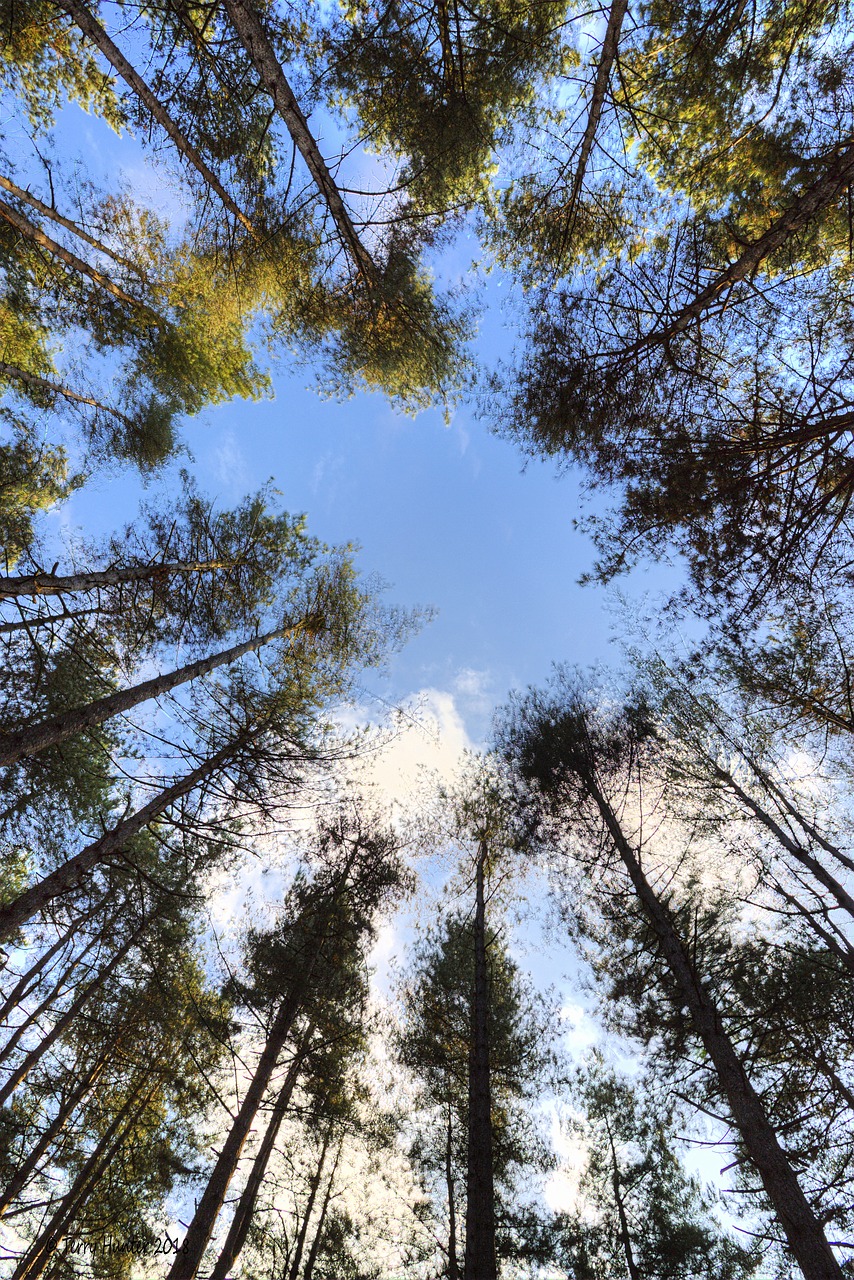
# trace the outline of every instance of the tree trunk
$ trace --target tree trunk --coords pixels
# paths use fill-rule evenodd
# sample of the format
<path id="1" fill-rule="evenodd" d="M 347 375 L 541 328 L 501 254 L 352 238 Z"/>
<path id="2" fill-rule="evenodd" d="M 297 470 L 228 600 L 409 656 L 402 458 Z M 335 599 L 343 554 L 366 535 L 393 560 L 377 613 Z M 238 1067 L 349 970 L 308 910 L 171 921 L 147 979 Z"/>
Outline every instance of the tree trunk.
<path id="1" fill-rule="evenodd" d="M 82 950 L 73 956 L 55 983 L 50 993 L 12 1030 L 9 1037 L 0 1050 L 0 1067 L 13 1054 L 18 1044 L 28 1030 L 56 1001 L 69 978 L 91 951 L 97 947 L 102 938 L 97 936 L 91 938 Z"/>
<path id="2" fill-rule="evenodd" d="M 240 1155 L 304 996 L 314 963 L 311 958 L 304 974 L 280 1009 L 241 1105 L 212 1171 L 187 1232 L 182 1251 L 177 1256 L 168 1276 L 168 1280 L 193 1280 L 200 1266 L 239 1160 Z"/>
<path id="3" fill-rule="evenodd" d="M 275 1104 L 266 1130 L 235 1212 L 229 1231 L 211 1276 L 209 1280 L 226 1280 L 233 1265 L 242 1250 L 251 1224 L 256 1202 L 276 1140 L 302 1066 L 304 1050 L 295 1055 Z"/>
<path id="4" fill-rule="evenodd" d="M 16 1200 L 36 1170 L 40 1160 L 56 1138 L 62 1131 L 71 1115 L 95 1085 L 109 1058 L 109 1052 L 105 1049 L 95 1061 L 90 1069 L 59 1108 L 55 1116 L 37 1142 L 15 1172 L 6 1187 L 0 1195 L 0 1218 Z"/>
<path id="5" fill-rule="evenodd" d="M 9 1015 L 30 993 L 31 985 L 46 966 L 75 936 L 83 925 L 95 916 L 103 905 L 103 901 L 99 901 L 94 907 L 75 918 L 69 927 L 58 938 L 19 979 L 0 1009 L 0 1024 L 4 1024 Z"/>
<path id="6" fill-rule="evenodd" d="M 343 1137 L 338 1147 L 322 1204 L 318 1221 L 303 1273 L 303 1280 L 312 1280 L 315 1265 L 320 1246 L 322 1242 L 322 1234 L 332 1194 L 335 1178 L 343 1147 Z"/>
<path id="7" fill-rule="evenodd" d="M 27 386 L 35 388 L 52 396 L 59 395 L 75 404 L 79 404 L 107 413 L 135 431 L 138 425 L 119 410 L 92 397 L 76 392 L 62 384 L 5 362 L 0 362 L 0 376 L 21 382 Z"/>
<path id="8" fill-rule="evenodd" d="M 254 237 L 256 233 L 252 223 L 228 193 L 214 173 L 178 127 L 150 88 L 124 56 L 92 13 L 78 0 L 57 0 L 57 4 L 67 13 L 78 27 L 97 48 L 117 73 L 130 87 L 175 145 L 178 151 L 197 171 L 223 204 Z"/>
<path id="9" fill-rule="evenodd" d="M 448 1280 L 459 1280 L 458 1248 L 457 1241 L 455 1191 L 452 1170 L 452 1113 L 450 1100 L 448 1106 L 448 1115 L 445 1160 L 445 1171 L 449 1219 L 448 1268 Z"/>
<path id="10" fill-rule="evenodd" d="M 13 622 L 0 623 L 0 635 L 14 634 L 23 631 L 29 633 L 33 631 L 52 624 L 65 622 L 104 611 L 94 606 L 78 610 L 66 610 L 59 614 L 41 615 L 34 615 L 30 617 L 25 617 Z"/>
<path id="11" fill-rule="evenodd" d="M 22 214 L 0 199 L 0 216 L 12 226 L 27 240 L 46 250 L 66 267 L 78 274 L 86 277 L 116 299 L 147 315 L 152 322 L 158 326 L 165 323 L 164 318 L 141 300 L 128 293 L 102 272 L 95 268 L 54 240 Z"/>
<path id="12" fill-rule="evenodd" d="M 469 1122 L 465 1259 L 463 1280 L 496 1280 L 494 1188 L 493 1181 L 491 1096 L 488 1032 L 488 980 L 486 948 L 484 877 L 487 845 L 484 837 L 480 842 L 476 874 L 476 908 L 474 926 L 474 987 L 472 997 L 471 1035 L 469 1061 Z"/>
<path id="13" fill-rule="evenodd" d="M 264 729 L 263 723 L 252 730 L 245 730 L 206 761 L 159 793 L 154 799 L 37 883 L 26 890 L 0 911 L 0 942 L 12 937 L 21 926 L 55 899 L 77 887 L 89 871 L 118 853 L 131 837 L 137 834 L 200 784 L 208 780 L 235 758 L 244 747 Z"/>
<path id="14" fill-rule="evenodd" d="M 104 967 L 93 981 L 89 983 L 68 1008 L 57 1020 L 50 1032 L 43 1037 L 14 1072 L 10 1076 L 0 1091 L 0 1106 L 4 1105 L 17 1087 L 43 1055 L 55 1044 L 90 998 L 101 986 L 127 955 L 140 937 L 150 925 L 150 919 L 135 930 Z"/>
<path id="15" fill-rule="evenodd" d="M 127 268 L 144 280 L 143 274 L 138 266 L 120 255 L 81 228 L 71 220 L 58 213 L 56 209 L 44 203 L 30 192 L 19 187 L 7 177 L 0 173 L 0 186 L 19 200 L 28 204 L 44 216 L 60 225 L 101 253 L 110 258 L 118 264 Z"/>
<path id="16" fill-rule="evenodd" d="M 21 596 L 37 597 L 69 594 L 129 583 L 154 580 L 180 573 L 199 573 L 234 568 L 235 561 L 212 560 L 210 561 L 161 562 L 58 576 L 53 573 L 38 571 L 33 574 L 17 576 L 0 576 L 0 600 L 11 599 Z"/>
<path id="17" fill-rule="evenodd" d="M 256 11 L 246 0 L 225 0 L 225 6 L 233 26 L 257 70 L 263 85 L 272 98 L 276 109 L 286 125 L 295 145 L 300 152 L 329 210 L 340 236 L 360 274 L 368 285 L 377 280 L 377 267 L 358 235 L 336 184 L 323 158 Z"/>
<path id="18" fill-rule="evenodd" d="M 627 0 L 612 0 L 592 93 L 586 126 L 582 141 L 571 193 L 567 208 L 566 227 L 561 248 L 561 255 L 572 234 L 577 204 L 599 123 L 617 50 L 622 25 L 627 9 Z"/>
<path id="19" fill-rule="evenodd" d="M 627 1216 L 623 1199 L 621 1185 L 619 1169 L 616 1152 L 610 1128 L 606 1121 L 606 1125 L 612 1159 L 612 1184 L 620 1225 L 620 1236 L 630 1280 L 641 1280 L 641 1276 L 635 1261 L 632 1248 Z"/>
<path id="20" fill-rule="evenodd" d="M 854 144 L 851 144 L 830 164 L 822 175 L 797 198 L 785 212 L 732 263 L 690 302 L 681 308 L 675 319 L 661 328 L 648 334 L 621 354 L 624 358 L 644 349 L 664 344 L 685 329 L 733 286 L 751 276 L 761 264 L 797 232 L 806 226 L 854 182 Z"/>
<path id="21" fill-rule="evenodd" d="M 84 730 L 97 726 L 108 719 L 230 663 L 276 640 L 295 635 L 310 628 L 311 624 L 301 623 L 277 629 L 238 644 L 218 653 L 185 665 L 171 672 L 165 673 L 134 686 L 95 700 L 84 707 L 66 710 L 47 720 L 0 736 L 0 766 L 10 766 L 25 757 L 31 757 L 48 748 L 58 745 Z"/>
<path id="22" fill-rule="evenodd" d="M 318 1163 L 309 1184 L 309 1194 L 302 1218 L 298 1235 L 295 1244 L 295 1252 L 289 1269 L 288 1280 L 298 1280 L 300 1266 L 309 1224 L 315 1201 L 322 1177 L 323 1170 L 328 1150 L 331 1143 L 331 1129 L 328 1129 L 324 1136 Z"/>
<path id="23" fill-rule="evenodd" d="M 741 1135 L 748 1157 L 756 1168 L 794 1256 L 806 1280 L 843 1280 L 843 1273 L 812 1210 L 762 1105 L 726 1032 L 719 1011 L 698 976 L 690 953 L 680 938 L 669 910 L 658 898 L 645 877 L 636 854 L 624 834 L 616 816 L 590 773 L 582 779 L 600 814 L 613 843 L 625 867 L 646 916 L 658 940 L 659 947 L 687 1007 L 694 1028 L 712 1062 L 734 1122 Z"/>
<path id="24" fill-rule="evenodd" d="M 143 1112 L 155 1090 L 150 1090 L 139 1107 L 133 1112 L 133 1107 L 140 1097 L 138 1085 L 115 1117 L 73 1181 L 72 1186 L 62 1199 L 58 1208 L 44 1229 L 19 1263 L 11 1280 L 35 1280 L 46 1268 L 57 1245 L 62 1241 L 73 1221 L 79 1204 L 87 1192 L 90 1185 L 98 1180 L 139 1115 Z M 130 1112 L 131 1120 L 124 1133 L 118 1132 Z"/>

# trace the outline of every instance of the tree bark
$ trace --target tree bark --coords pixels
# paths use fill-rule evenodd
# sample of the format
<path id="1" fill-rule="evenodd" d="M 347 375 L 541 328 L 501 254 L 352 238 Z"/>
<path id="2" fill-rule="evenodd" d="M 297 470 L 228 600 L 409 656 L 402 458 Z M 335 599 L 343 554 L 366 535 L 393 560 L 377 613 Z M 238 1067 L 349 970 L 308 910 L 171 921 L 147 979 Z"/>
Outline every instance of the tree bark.
<path id="1" fill-rule="evenodd" d="M 459 1280 L 458 1246 L 457 1241 L 455 1191 L 452 1170 L 452 1113 L 450 1100 L 448 1106 L 448 1114 L 445 1161 L 445 1170 L 449 1217 L 448 1272 L 448 1280 Z"/>
<path id="2" fill-rule="evenodd" d="M 854 182 L 854 144 L 850 144 L 827 168 L 824 173 L 793 201 L 789 208 L 773 222 L 769 229 L 749 245 L 742 254 L 682 308 L 671 322 L 645 336 L 620 355 L 626 357 L 648 348 L 664 344 L 684 330 L 697 319 L 726 291 L 747 278 L 772 254 L 827 207 Z"/>
<path id="3" fill-rule="evenodd" d="M 492 1142 L 492 1118 L 488 1031 L 488 977 L 486 953 L 484 876 L 487 851 L 486 838 L 482 838 L 479 847 L 476 872 L 476 907 L 474 925 L 474 986 L 472 997 L 471 1035 L 469 1059 L 469 1119 L 465 1261 L 464 1280 L 497 1280 Z"/>
<path id="4" fill-rule="evenodd" d="M 212 1171 L 187 1232 L 182 1250 L 177 1256 L 166 1280 L 193 1280 L 200 1266 L 242 1151 L 304 996 L 304 987 L 310 976 L 314 961 L 309 961 L 307 972 L 281 1006 L 240 1107 Z"/>
<path id="5" fill-rule="evenodd" d="M 820 1224 L 808 1202 L 760 1100 L 724 1027 L 719 1011 L 699 977 L 690 954 L 678 934 L 669 909 L 659 899 L 643 874 L 637 855 L 624 834 L 616 815 L 589 773 L 582 780 L 625 867 L 644 912 L 656 936 L 661 953 L 675 981 L 694 1028 L 710 1058 L 734 1122 L 741 1135 L 747 1153 L 759 1176 L 784 1232 L 790 1249 L 807 1280 L 843 1280 L 843 1274 Z"/>
<path id="6" fill-rule="evenodd" d="M 14 634 L 23 631 L 30 632 L 55 623 L 61 623 L 104 611 L 94 606 L 83 609 L 70 611 L 66 610 L 59 614 L 25 617 L 14 622 L 0 623 L 0 635 Z"/>
<path id="7" fill-rule="evenodd" d="M 632 1247 L 628 1221 L 622 1194 L 619 1169 L 615 1146 L 609 1125 L 606 1119 L 606 1125 L 612 1159 L 612 1184 L 620 1225 L 620 1236 L 630 1280 L 641 1280 L 641 1276 L 634 1258 Z"/>
<path id="8" fill-rule="evenodd" d="M 199 573 L 232 568 L 236 562 L 221 560 L 201 561 L 160 562 L 64 575 L 39 571 L 32 574 L 16 576 L 0 576 L 0 600 L 13 599 L 20 596 L 37 597 L 69 594 L 142 581 L 148 581 L 181 573 Z"/>
<path id="9" fill-rule="evenodd" d="M 164 318 L 140 299 L 128 293 L 102 272 L 95 268 L 54 240 L 22 214 L 0 199 L 0 216 L 12 226 L 26 239 L 46 250 L 66 267 L 87 278 L 115 298 L 146 314 L 157 325 L 165 324 Z"/>
<path id="10" fill-rule="evenodd" d="M 303 1272 L 302 1280 L 312 1280 L 315 1265 L 320 1246 L 322 1242 L 322 1234 L 332 1195 L 335 1178 L 343 1147 L 343 1137 L 339 1143 L 332 1169 L 330 1173 L 316 1228 Z"/>
<path id="11" fill-rule="evenodd" d="M 617 50 L 622 25 L 627 9 L 627 0 L 612 0 L 591 99 L 586 126 L 582 141 L 567 212 L 565 232 L 561 249 L 561 255 L 574 229 L 576 208 L 599 123 Z"/>
<path id="12" fill-rule="evenodd" d="M 301 1069 L 304 1055 L 301 1051 L 295 1055 L 277 1099 L 261 1144 L 253 1162 L 252 1168 L 240 1198 L 225 1241 L 209 1280 L 227 1280 L 231 1268 L 243 1248 L 251 1224 L 256 1202 L 277 1137 Z"/>
<path id="13" fill-rule="evenodd" d="M 58 745 L 80 732 L 98 725 L 110 718 L 208 673 L 274 641 L 312 629 L 312 623 L 304 621 L 297 624 L 276 629 L 233 646 L 226 650 L 188 664 L 171 672 L 162 674 L 140 684 L 93 701 L 85 707 L 66 710 L 47 720 L 0 736 L 0 766 L 10 766 L 25 757 L 31 757 L 50 747 Z"/>
<path id="14" fill-rule="evenodd" d="M 263 724 L 243 732 L 196 768 L 159 793 L 154 799 L 37 883 L 26 890 L 0 911 L 0 943 L 12 936 L 24 923 L 58 897 L 74 889 L 93 868 L 119 852 L 129 839 L 163 814 L 169 807 L 234 759 L 245 746 L 263 730 Z"/>
<path id="15" fill-rule="evenodd" d="M 328 208 L 339 234 L 359 273 L 369 285 L 375 283 L 378 275 L 375 263 L 360 239 L 336 184 L 323 158 L 256 11 L 246 0 L 225 0 L 225 6 L 233 26 L 257 70 L 264 87 L 271 97 Z"/>
<path id="16" fill-rule="evenodd" d="M 300 1266 L 309 1224 L 315 1201 L 322 1177 L 323 1170 L 328 1150 L 331 1143 L 331 1129 L 327 1129 L 323 1139 L 318 1163 L 309 1184 L 309 1194 L 302 1218 L 298 1235 L 295 1244 L 295 1252 L 289 1268 L 288 1280 L 298 1280 Z"/>
<path id="17" fill-rule="evenodd" d="M 127 268 L 141 278 L 144 278 L 140 269 L 127 259 L 118 254 L 81 228 L 71 220 L 58 213 L 56 209 L 44 203 L 29 191 L 21 188 L 4 175 L 0 174 L 0 186 L 19 200 L 28 204 L 49 219 L 55 222 L 118 264 Z"/>
<path id="18" fill-rule="evenodd" d="M 150 88 L 117 47 L 89 9 L 77 0 L 56 0 L 58 7 L 64 10 L 83 33 L 97 48 L 117 73 L 129 86 L 174 144 L 179 152 L 196 170 L 223 204 L 254 237 L 256 233 L 253 225 L 227 191 L 196 149 L 184 135 Z"/>
<path id="19" fill-rule="evenodd" d="M 69 1007 L 57 1020 L 50 1032 L 39 1041 L 19 1066 L 9 1077 L 0 1091 L 0 1106 L 4 1105 L 17 1087 L 43 1055 L 50 1050 L 92 996 L 103 984 L 109 976 L 118 966 L 150 924 L 150 919 L 135 930 L 104 967 L 93 981 L 86 986 Z"/>
<path id="20" fill-rule="evenodd" d="M 13 1175 L 6 1187 L 0 1195 L 0 1218 L 16 1200 L 37 1168 L 39 1161 L 65 1126 L 70 1116 L 94 1087 L 108 1060 L 109 1054 L 105 1049 L 95 1061 L 90 1069 L 61 1105 L 53 1119 L 46 1127 L 42 1135 Z"/>

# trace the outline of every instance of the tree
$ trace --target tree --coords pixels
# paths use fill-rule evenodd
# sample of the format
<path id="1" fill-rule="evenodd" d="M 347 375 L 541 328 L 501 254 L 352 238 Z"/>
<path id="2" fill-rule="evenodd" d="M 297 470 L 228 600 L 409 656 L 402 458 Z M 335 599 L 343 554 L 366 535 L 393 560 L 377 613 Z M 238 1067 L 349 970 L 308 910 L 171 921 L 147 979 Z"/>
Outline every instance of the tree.
<path id="1" fill-rule="evenodd" d="M 690 1280 L 704 1276 L 711 1280 L 742 1280 L 754 1274 L 759 1261 L 758 1252 L 741 1246 L 715 1221 L 709 1200 L 697 1181 L 687 1175 L 676 1152 L 674 1101 L 665 1099 L 649 1083 L 618 1076 L 599 1055 L 593 1054 L 577 1074 L 572 1096 L 583 1110 L 577 1127 L 586 1141 L 587 1155 L 580 1181 L 583 1208 L 566 1217 L 561 1225 L 561 1262 L 572 1275 L 601 1279 Z"/>
<path id="2" fill-rule="evenodd" d="M 559 822 L 572 813 L 587 844 L 588 871 L 600 881 L 612 920 L 631 921 L 622 902 L 628 890 L 637 904 L 637 915 L 628 930 L 632 944 L 653 955 L 652 970 L 670 988 L 665 1003 L 681 1012 L 675 1021 L 701 1044 L 713 1068 L 722 1099 L 783 1230 L 789 1249 L 806 1277 L 841 1276 L 841 1269 L 827 1240 L 819 1214 L 806 1195 L 762 1095 L 745 1068 L 744 1058 L 727 1027 L 727 1006 L 716 978 L 704 974 L 698 949 L 702 927 L 712 939 L 720 935 L 720 918 L 713 905 L 701 913 L 695 895 L 670 892 L 664 898 L 650 876 L 660 879 L 661 871 L 650 867 L 643 840 L 631 835 L 633 819 L 626 809 L 634 778 L 640 776 L 642 788 L 652 785 L 655 733 L 649 710 L 641 698 L 609 713 L 595 709 L 580 683 L 564 672 L 546 696 L 533 692 L 519 702 L 504 723 L 503 746 L 520 778 L 530 785 L 534 799 Z M 642 807 L 639 830 L 644 830 L 649 817 Z M 693 936 L 688 932 L 693 915 Z"/>

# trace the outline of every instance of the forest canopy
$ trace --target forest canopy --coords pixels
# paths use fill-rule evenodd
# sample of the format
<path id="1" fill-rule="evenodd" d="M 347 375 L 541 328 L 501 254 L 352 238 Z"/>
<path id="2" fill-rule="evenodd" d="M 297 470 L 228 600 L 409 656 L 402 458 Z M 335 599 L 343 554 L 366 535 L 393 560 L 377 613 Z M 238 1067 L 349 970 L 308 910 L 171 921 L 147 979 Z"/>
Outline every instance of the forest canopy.
<path id="1" fill-rule="evenodd" d="M 405 0 L 305 3 L 0 0 L 0 907 L 0 1257 L 10 1280 L 624 1280 L 837 1280 L 854 1275 L 854 850 L 852 846 L 854 381 L 854 28 L 848 5 L 817 0 L 616 0 L 592 8 L 566 0 Z M 486 737 L 442 775 L 396 796 L 383 771 L 403 764 L 411 704 L 372 715 L 365 684 L 432 621 L 431 605 L 393 604 L 350 532 L 331 539 L 271 481 L 208 493 L 187 441 L 237 405 L 246 437 L 295 367 L 327 397 L 381 397 L 395 414 L 474 412 L 489 448 L 546 463 L 581 494 L 570 516 L 594 543 L 583 577 L 590 593 L 654 562 L 669 566 L 657 627 L 621 614 L 622 662 L 612 673 L 555 650 L 550 678 L 517 662 Z M 137 496 L 108 529 L 76 523 L 113 482 Z M 384 481 L 397 494 L 401 543 L 425 468 Z M 320 422 L 277 400 L 279 435 L 311 435 Z M 531 564 L 526 626 L 537 633 L 548 611 Z M 441 509 L 409 549 L 414 563 L 441 542 Z M 498 310 L 513 333 L 510 353 L 489 335 Z M 319 452 L 311 492 L 335 487 Z M 509 610 L 524 598 L 509 571 L 501 583 Z M 586 1041 L 570 1025 L 574 1008 L 596 1029 Z M 476 670 L 463 666 L 456 686 L 479 690 Z M 488 577 L 463 584 L 476 609 Z M 89 167 L 72 151 L 85 132 Z"/>

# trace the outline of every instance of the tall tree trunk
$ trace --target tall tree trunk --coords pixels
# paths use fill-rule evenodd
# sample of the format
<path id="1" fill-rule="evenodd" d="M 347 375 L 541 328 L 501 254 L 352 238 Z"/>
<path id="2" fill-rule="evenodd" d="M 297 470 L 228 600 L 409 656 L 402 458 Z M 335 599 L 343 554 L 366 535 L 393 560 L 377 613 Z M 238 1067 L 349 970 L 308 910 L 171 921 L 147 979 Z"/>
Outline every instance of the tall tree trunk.
<path id="1" fill-rule="evenodd" d="M 58 897 L 76 888 L 93 868 L 120 852 L 129 839 L 162 815 L 177 801 L 190 793 L 199 785 L 209 780 L 227 764 L 233 761 L 248 744 L 264 730 L 262 723 L 249 730 L 244 730 L 207 760 L 163 790 L 146 805 L 124 820 L 36 884 L 27 889 L 0 911 L 0 942 L 12 937 L 20 927 Z"/>
<path id="2" fill-rule="evenodd" d="M 311 953 L 304 956 L 299 972 L 294 973 L 291 990 L 279 1009 L 252 1078 L 189 1226 L 181 1253 L 177 1256 L 166 1280 L 194 1280 L 213 1232 L 242 1151 L 296 1017 L 309 989 L 311 978 L 329 928 L 331 917 L 328 908 L 321 914 L 319 930 L 313 937 Z M 334 890 L 330 890 L 330 904 L 346 887 L 350 871 L 357 855 L 353 848 L 338 876 Z"/>
<path id="3" fill-rule="evenodd" d="M 612 1159 L 612 1184 L 620 1225 L 620 1236 L 630 1280 L 641 1280 L 641 1276 L 636 1264 L 632 1248 L 628 1221 L 623 1198 L 618 1160 L 611 1130 L 606 1119 L 606 1125 Z"/>
<path id="4" fill-rule="evenodd" d="M 228 570 L 234 567 L 236 560 L 218 560 L 203 561 L 158 562 L 58 576 L 53 572 L 38 571 L 32 574 L 16 576 L 0 576 L 0 600 L 11 599 L 21 596 L 36 597 L 70 594 L 101 588 L 145 581 L 152 581 L 180 573 L 201 573 L 218 570 Z"/>
<path id="5" fill-rule="evenodd" d="M 34 615 L 30 617 L 25 617 L 13 622 L 0 623 L 0 635 L 14 634 L 23 631 L 29 633 L 44 627 L 72 620 L 97 613 L 106 612 L 96 606 L 91 606 L 86 608 L 77 610 L 65 610 L 60 614 L 40 615 Z"/>
<path id="6" fill-rule="evenodd" d="M 102 899 L 96 905 L 74 919 L 69 927 L 41 955 L 19 979 L 0 1008 L 0 1024 L 4 1024 L 9 1015 L 29 994 L 35 981 L 46 966 L 75 936 L 83 925 L 95 916 L 103 905 Z"/>
<path id="7" fill-rule="evenodd" d="M 265 1134 L 255 1158 L 247 1181 L 238 1203 L 229 1231 L 209 1280 L 226 1280 L 233 1265 L 244 1245 L 251 1224 L 256 1202 L 277 1137 L 301 1069 L 304 1056 L 304 1050 L 295 1054 L 271 1114 Z"/>
<path id="8" fill-rule="evenodd" d="M 58 6 L 64 10 L 88 39 L 95 45 L 107 61 L 137 96 L 175 145 L 180 154 L 192 165 L 224 205 L 254 237 L 256 233 L 253 225 L 224 187 L 196 149 L 184 135 L 150 88 L 121 52 L 95 17 L 79 0 L 57 0 Z"/>
<path id="9" fill-rule="evenodd" d="M 484 877 L 488 851 L 486 839 L 481 838 L 476 871 L 476 907 L 474 925 L 474 985 L 472 997 L 471 1035 L 469 1061 L 469 1120 L 465 1259 L 463 1280 L 497 1280 L 492 1142 L 492 1118 L 488 1031 L 488 1014 L 489 1002 L 486 942 Z"/>
<path id="10" fill-rule="evenodd" d="M 164 325 L 165 319 L 144 302 L 130 294 L 102 272 L 76 255 L 54 240 L 22 214 L 0 198 L 0 216 L 18 231 L 20 235 L 40 248 L 46 250 L 67 268 L 79 275 L 84 276 L 113 297 L 145 315 L 156 325 Z"/>
<path id="11" fill-rule="evenodd" d="M 315 1232 L 303 1272 L 302 1280 L 312 1280 L 314 1269 L 322 1240 L 322 1234 L 331 1200 L 334 1183 L 343 1148 L 343 1137 L 339 1143 L 332 1169 L 330 1173 Z"/>
<path id="12" fill-rule="evenodd" d="M 458 1246 L 457 1242 L 455 1190 L 452 1169 L 452 1108 L 449 1100 L 447 1126 L 445 1160 L 445 1172 L 449 1222 L 448 1263 L 448 1280 L 459 1280 Z"/>
<path id="13" fill-rule="evenodd" d="M 140 1106 L 133 1108 L 139 1099 L 139 1090 L 148 1073 L 122 1106 L 75 1178 L 56 1211 L 31 1247 L 20 1261 L 10 1280 L 37 1280 L 48 1265 L 57 1246 L 64 1238 L 73 1222 L 79 1205 L 106 1168 L 135 1122 L 145 1109 L 156 1090 L 156 1086 L 146 1094 Z M 130 1113 L 131 1119 L 122 1133 L 122 1126 Z"/>
<path id="14" fill-rule="evenodd" d="M 317 1194 L 321 1181 L 326 1158 L 332 1137 L 331 1128 L 328 1128 L 324 1136 L 318 1162 L 310 1180 L 309 1189 L 309 1194 L 302 1218 L 298 1235 L 295 1244 L 295 1250 L 288 1273 L 288 1280 L 299 1280 L 299 1271 L 306 1240 L 308 1228 Z"/>
<path id="15" fill-rule="evenodd" d="M 83 730 L 97 726 L 108 719 L 230 663 L 277 640 L 313 629 L 312 619 L 292 625 L 279 628 L 235 645 L 228 649 L 201 659 L 128 688 L 95 700 L 84 707 L 66 710 L 47 720 L 0 736 L 0 766 L 8 766 L 25 757 L 31 757 L 48 748 L 58 745 Z"/>
<path id="16" fill-rule="evenodd" d="M 750 277 L 766 259 L 828 207 L 854 182 L 854 144 L 851 144 L 832 161 L 818 179 L 793 200 L 789 208 L 774 221 L 767 231 L 746 247 L 743 253 L 682 308 L 672 321 L 646 335 L 620 355 L 625 358 L 644 349 L 664 344 L 684 330 L 738 283 Z"/>
<path id="17" fill-rule="evenodd" d="M 606 96 L 612 68 L 615 60 L 622 25 L 627 9 L 627 0 L 612 0 L 592 93 L 585 132 L 582 138 L 579 156 L 567 209 L 565 228 L 561 246 L 561 256 L 572 234 L 575 223 L 577 205 Z"/>
<path id="18" fill-rule="evenodd" d="M 378 274 L 375 263 L 359 237 L 335 181 L 326 164 L 281 66 L 256 10 L 245 0 L 225 0 L 225 7 L 236 32 L 255 66 L 264 87 L 272 98 L 277 111 L 286 125 L 295 145 L 300 152 L 327 206 L 341 238 L 359 273 L 368 284 L 374 284 Z"/>
<path id="19" fill-rule="evenodd" d="M 34 388 L 51 396 L 58 395 L 73 403 L 102 411 L 136 432 L 138 424 L 113 406 L 108 405 L 90 396 L 77 392 L 63 384 L 0 360 L 0 377 L 23 383 L 27 387 Z"/>
<path id="20" fill-rule="evenodd" d="M 17 1087 L 43 1055 L 50 1050 L 94 993 L 102 987 L 104 983 L 130 951 L 151 923 L 150 918 L 137 928 L 113 956 L 92 982 L 88 984 L 56 1022 L 49 1033 L 40 1039 L 16 1070 L 12 1072 L 0 1091 L 0 1106 L 4 1105 Z"/>
<path id="21" fill-rule="evenodd" d="M 843 1274 L 819 1222 L 809 1204 L 763 1106 L 724 1027 L 720 1013 L 698 975 L 688 948 L 682 943 L 669 909 L 661 902 L 643 874 L 637 854 L 623 832 L 619 820 L 589 772 L 582 779 L 590 797 L 594 801 L 612 841 L 626 869 L 640 903 L 658 941 L 659 949 L 671 972 L 695 1030 L 709 1056 L 749 1158 L 756 1169 L 785 1234 L 790 1249 L 807 1280 L 843 1280 Z"/>
<path id="22" fill-rule="evenodd" d="M 294 984 L 294 989 L 280 1008 L 246 1093 L 213 1169 L 186 1234 L 183 1249 L 177 1256 L 168 1276 L 168 1280 L 192 1280 L 196 1276 L 238 1163 L 243 1148 L 305 994 L 315 960 L 310 958 L 306 970 Z"/>
<path id="23" fill-rule="evenodd" d="M 71 220 L 58 213 L 55 208 L 44 203 L 29 191 L 19 187 L 5 175 L 0 174 L 0 187 L 21 201 L 29 204 L 44 216 L 60 225 L 101 253 L 110 258 L 118 264 L 127 268 L 143 280 L 144 276 L 140 268 L 91 235 Z"/>
<path id="24" fill-rule="evenodd" d="M 56 1114 L 26 1157 L 18 1167 L 5 1188 L 0 1194 L 0 1218 L 16 1200 L 37 1169 L 40 1160 L 63 1129 L 74 1111 L 92 1090 L 109 1059 L 109 1050 L 104 1050 L 94 1062 L 90 1069 L 59 1107 Z"/>

